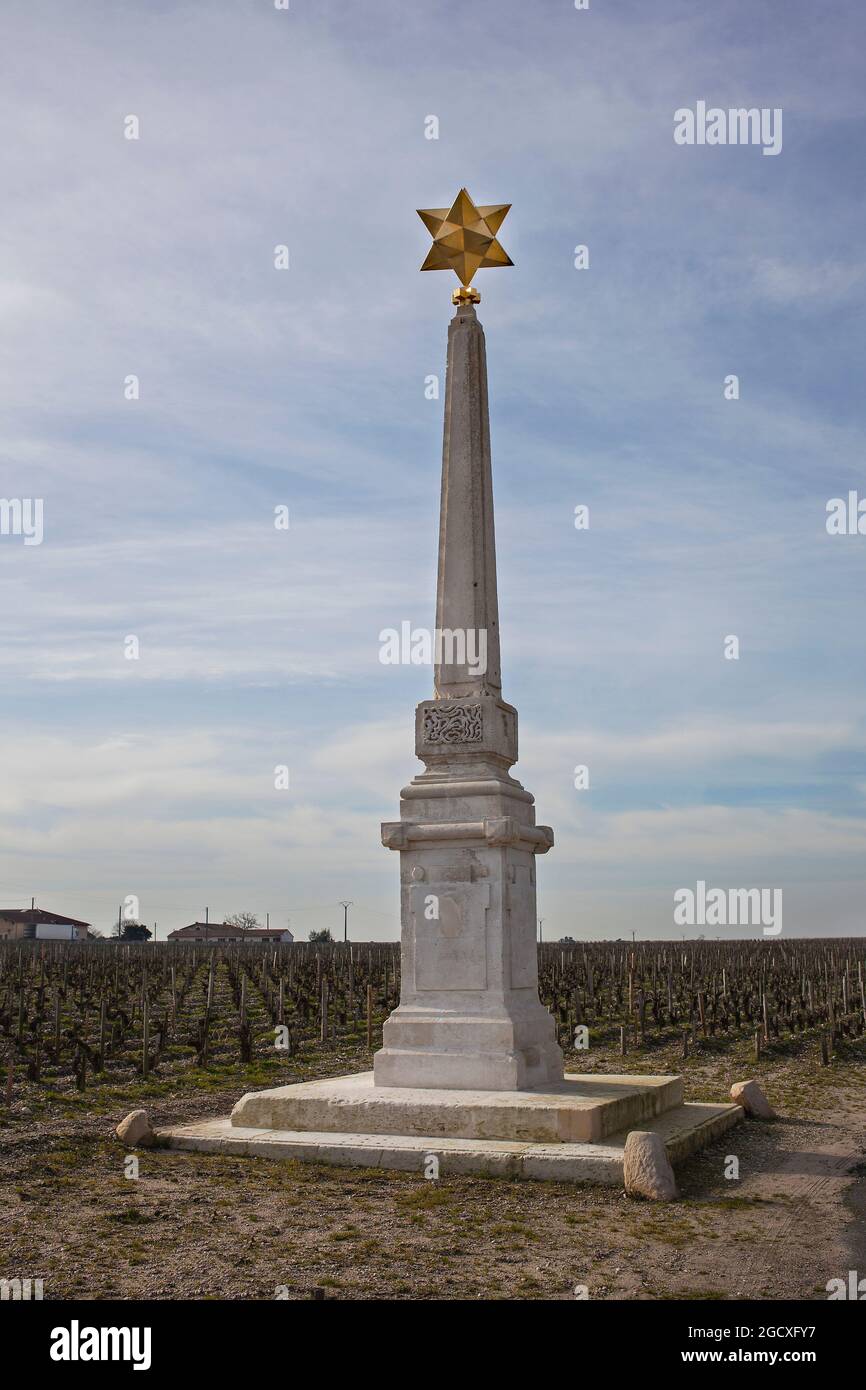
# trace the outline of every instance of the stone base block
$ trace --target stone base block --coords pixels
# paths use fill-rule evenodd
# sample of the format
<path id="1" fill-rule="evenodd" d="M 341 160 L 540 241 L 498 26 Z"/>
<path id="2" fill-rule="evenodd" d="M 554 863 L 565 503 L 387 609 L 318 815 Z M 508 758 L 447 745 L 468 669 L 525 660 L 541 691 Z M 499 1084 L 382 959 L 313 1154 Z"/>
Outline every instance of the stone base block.
<path id="1" fill-rule="evenodd" d="M 453 1046 L 438 1051 L 430 1046 L 420 1049 L 398 1046 L 389 1040 L 374 1056 L 374 1073 L 377 1087 L 417 1090 L 428 1087 L 439 1092 L 456 1089 L 485 1094 L 489 1091 L 520 1093 L 562 1084 L 562 1051 L 552 1038 L 541 1040 L 538 1044 L 519 1048 L 503 1048 L 486 1052 L 477 1046 L 462 1053 Z"/>
<path id="2" fill-rule="evenodd" d="M 562 1082 L 535 1090 L 493 1091 L 451 1090 L 375 1085 L 372 1072 L 304 1083 L 246 1094 L 234 1108 L 231 1118 L 233 1126 L 272 1130 L 401 1135 L 548 1143 L 597 1142 L 625 1128 L 644 1127 L 646 1122 L 683 1103 L 683 1078 L 674 1076 L 567 1075 Z"/>

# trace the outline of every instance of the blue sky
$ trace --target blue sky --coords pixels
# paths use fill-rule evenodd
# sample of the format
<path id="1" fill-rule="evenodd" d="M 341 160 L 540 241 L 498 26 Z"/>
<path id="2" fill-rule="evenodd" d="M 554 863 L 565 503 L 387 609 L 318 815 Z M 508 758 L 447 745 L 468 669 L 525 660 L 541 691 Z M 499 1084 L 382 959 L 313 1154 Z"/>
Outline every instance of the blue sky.
<path id="1" fill-rule="evenodd" d="M 464 183 L 478 202 L 512 202 L 500 236 L 515 269 L 479 274 L 490 376 L 504 691 L 521 713 L 521 776 L 558 841 L 538 869 L 544 936 L 672 935 L 672 892 L 685 884 L 782 887 L 786 934 L 862 933 L 866 893 L 865 536 L 827 536 L 826 500 L 866 486 L 864 439 L 863 12 L 860 4 L 632 2 L 420 4 L 250 0 L 7 3 L 0 21 L 2 405 L 0 496 L 44 498 L 44 544 L 0 535 L 0 905 L 38 903 L 107 926 L 128 894 L 163 934 L 186 921 L 248 909 L 297 931 L 340 923 L 344 896 L 356 936 L 398 936 L 397 857 L 379 846 L 379 822 L 396 818 L 399 790 L 414 774 L 412 708 L 431 691 L 431 672 L 379 664 L 380 629 L 433 623 L 442 402 L 424 399 L 425 376 L 443 371 L 452 277 L 417 274 L 429 240 L 413 209 L 448 203 Z M 783 152 L 674 144 L 674 111 L 697 103 L 783 109 Z M 290 791 L 274 790 L 274 765 L 289 765 Z M 291 269 L 274 270 L 274 245 L 289 245 Z M 590 766 L 590 791 L 572 787 L 577 763 Z M 723 659 L 725 635 L 740 637 L 740 661 Z M 590 530 L 574 531 L 577 503 L 590 506 Z M 123 399 L 127 374 L 140 376 L 140 400 Z M 740 400 L 723 399 L 727 374 L 740 376 Z M 291 530 L 273 529 L 278 504 L 290 506 Z M 139 116 L 140 140 L 123 139 L 126 115 Z M 575 245 L 589 246 L 590 269 L 574 270 Z M 140 660 L 124 659 L 125 635 L 140 638 Z M 423 138 L 427 115 L 439 116 L 439 140 Z"/>

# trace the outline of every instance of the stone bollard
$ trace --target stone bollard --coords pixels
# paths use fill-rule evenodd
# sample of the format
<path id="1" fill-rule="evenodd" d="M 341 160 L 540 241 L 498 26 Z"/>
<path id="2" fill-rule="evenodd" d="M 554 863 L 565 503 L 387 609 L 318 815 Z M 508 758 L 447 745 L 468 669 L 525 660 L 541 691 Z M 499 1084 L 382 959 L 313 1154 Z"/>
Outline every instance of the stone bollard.
<path id="1" fill-rule="evenodd" d="M 632 1131 L 627 1136 L 624 1152 L 624 1184 L 626 1192 L 632 1196 L 639 1196 L 658 1201 L 673 1201 L 678 1195 L 675 1178 L 662 1138 L 652 1131 Z"/>
<path id="2" fill-rule="evenodd" d="M 117 1127 L 115 1132 L 118 1139 L 128 1147 L 134 1148 L 139 1147 L 143 1148 L 152 1147 L 156 1141 L 156 1137 L 151 1127 L 146 1111 L 141 1109 L 129 1113 Z"/>
<path id="3" fill-rule="evenodd" d="M 776 1113 L 767 1100 L 761 1088 L 755 1080 L 748 1080 L 736 1083 L 731 1088 L 730 1095 L 732 1101 L 742 1106 L 748 1116 L 761 1119 L 771 1119 L 776 1118 Z"/>

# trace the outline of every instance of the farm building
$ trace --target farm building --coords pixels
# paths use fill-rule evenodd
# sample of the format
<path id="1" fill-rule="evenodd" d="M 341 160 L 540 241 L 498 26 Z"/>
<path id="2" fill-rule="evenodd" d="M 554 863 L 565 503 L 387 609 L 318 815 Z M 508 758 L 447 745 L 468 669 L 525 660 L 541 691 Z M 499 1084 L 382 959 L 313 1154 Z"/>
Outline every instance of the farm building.
<path id="1" fill-rule="evenodd" d="M 286 928 L 262 928 L 244 929 L 229 923 L 210 923 L 196 922 L 168 934 L 168 940 L 173 941 L 220 944 L 243 942 L 276 943 L 290 943 L 294 941 L 293 933 Z"/>
<path id="2" fill-rule="evenodd" d="M 90 924 L 67 916 L 32 907 L 28 909 L 0 909 L 0 940 L 86 940 Z"/>

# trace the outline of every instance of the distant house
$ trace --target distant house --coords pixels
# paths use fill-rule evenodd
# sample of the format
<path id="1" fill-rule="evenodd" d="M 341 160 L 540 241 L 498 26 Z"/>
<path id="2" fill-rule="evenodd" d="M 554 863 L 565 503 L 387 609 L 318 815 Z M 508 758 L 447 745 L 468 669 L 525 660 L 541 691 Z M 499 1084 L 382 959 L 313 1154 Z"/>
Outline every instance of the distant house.
<path id="1" fill-rule="evenodd" d="M 90 924 L 76 919 L 33 907 L 29 909 L 0 909 L 0 940 L 86 940 Z"/>
<path id="2" fill-rule="evenodd" d="M 240 942 L 263 943 L 290 943 L 294 941 L 293 933 L 289 929 L 273 928 L 257 928 L 245 930 L 232 924 L 196 922 L 169 933 L 167 939 L 171 941 L 181 941 L 217 944 L 227 944 Z"/>

